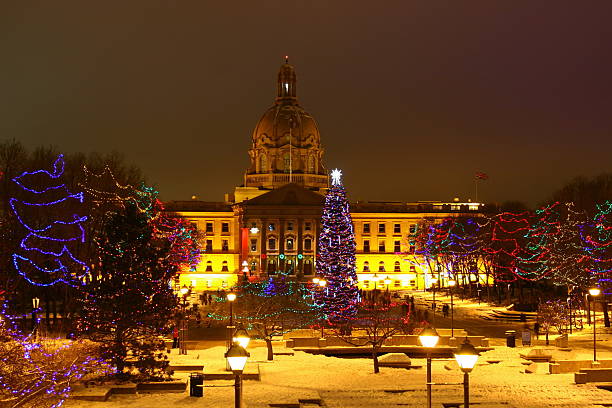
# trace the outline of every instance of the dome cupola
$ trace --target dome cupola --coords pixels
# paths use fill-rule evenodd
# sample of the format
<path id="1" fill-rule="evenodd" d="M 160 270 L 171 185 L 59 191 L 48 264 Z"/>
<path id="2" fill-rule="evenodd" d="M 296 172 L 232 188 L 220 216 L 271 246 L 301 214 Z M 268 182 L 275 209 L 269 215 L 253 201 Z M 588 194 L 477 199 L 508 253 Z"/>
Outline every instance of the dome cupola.
<path id="1" fill-rule="evenodd" d="M 320 143 L 320 133 L 315 119 L 299 105 L 296 92 L 296 75 L 294 67 L 288 63 L 288 56 L 281 66 L 277 78 L 277 94 L 274 105 L 267 110 L 255 126 L 252 136 L 252 146 L 249 152 L 251 164 L 245 175 L 245 187 L 255 187 L 273 189 L 289 183 L 294 183 L 317 190 L 328 187 L 328 176 L 322 164 L 323 149 Z"/>

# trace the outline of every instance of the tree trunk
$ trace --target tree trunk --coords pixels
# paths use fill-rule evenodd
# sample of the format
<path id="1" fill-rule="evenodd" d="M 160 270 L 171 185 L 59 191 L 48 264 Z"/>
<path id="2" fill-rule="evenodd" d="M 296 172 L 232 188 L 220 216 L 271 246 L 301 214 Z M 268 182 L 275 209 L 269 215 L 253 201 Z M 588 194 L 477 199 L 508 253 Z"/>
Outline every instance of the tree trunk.
<path id="1" fill-rule="evenodd" d="M 602 306 L 604 318 L 604 326 L 608 328 L 610 327 L 610 319 L 608 309 L 608 303 L 606 299 L 604 297 L 604 301 L 602 302 Z"/>
<path id="2" fill-rule="evenodd" d="M 378 347 L 374 346 L 372 348 L 372 356 L 374 367 L 374 373 L 379 373 L 379 364 L 378 357 L 377 348 Z"/>
<path id="3" fill-rule="evenodd" d="M 549 331 L 547 328 L 545 336 L 546 342 L 545 344 L 548 346 L 549 344 Z"/>
<path id="4" fill-rule="evenodd" d="M 265 341 L 267 349 L 267 360 L 272 362 L 274 354 L 273 353 L 272 340 L 269 338 L 264 338 Z"/>

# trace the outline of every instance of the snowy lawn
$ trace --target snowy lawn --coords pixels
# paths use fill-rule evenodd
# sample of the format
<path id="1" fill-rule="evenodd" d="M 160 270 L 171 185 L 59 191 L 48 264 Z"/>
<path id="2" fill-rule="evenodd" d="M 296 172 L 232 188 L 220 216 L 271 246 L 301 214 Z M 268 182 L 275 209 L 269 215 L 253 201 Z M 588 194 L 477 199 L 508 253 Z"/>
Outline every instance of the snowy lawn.
<path id="1" fill-rule="evenodd" d="M 369 407 L 426 406 L 425 395 L 425 368 L 410 370 L 391 368 L 381 368 L 381 373 L 373 374 L 371 359 L 345 359 L 312 355 L 296 351 L 295 356 L 275 356 L 275 362 L 265 362 L 266 348 L 257 346 L 249 349 L 251 356 L 248 364 L 259 364 L 262 375 L 261 381 L 244 381 L 244 399 L 247 407 L 267 408 L 267 403 L 296 403 L 300 399 L 322 399 L 327 407 Z M 548 364 L 538 364 L 538 371 L 534 374 L 524 374 L 525 365 L 518 355 L 526 349 L 500 347 L 481 355 L 479 362 L 470 376 L 472 402 L 497 402 L 508 403 L 507 407 L 593 407 L 595 403 L 612 403 L 612 393 L 598 389 L 592 385 L 573 385 L 573 374 L 548 375 Z M 208 381 L 202 398 L 189 397 L 187 392 L 180 394 L 152 394 L 113 396 L 106 402 L 67 401 L 66 407 L 165 407 L 170 406 L 225 407 L 233 406 L 233 388 L 228 381 Z M 206 370 L 220 369 L 224 364 L 223 355 L 225 350 L 222 346 L 203 350 L 190 350 L 188 356 L 172 356 L 172 361 L 181 360 L 186 363 L 196 360 L 204 362 Z M 457 383 L 462 381 L 463 376 L 453 361 L 439 360 L 433 362 L 433 381 L 439 383 Z M 434 386 L 433 407 L 441 407 L 442 402 L 462 401 L 462 385 L 442 385 Z M 415 359 L 413 364 L 425 366 L 425 361 Z M 486 360 L 502 360 L 496 364 L 487 364 Z M 187 377 L 189 373 L 179 373 L 177 377 Z M 274 351 L 288 351 L 280 348 Z M 601 358 L 612 358 L 608 355 Z"/>

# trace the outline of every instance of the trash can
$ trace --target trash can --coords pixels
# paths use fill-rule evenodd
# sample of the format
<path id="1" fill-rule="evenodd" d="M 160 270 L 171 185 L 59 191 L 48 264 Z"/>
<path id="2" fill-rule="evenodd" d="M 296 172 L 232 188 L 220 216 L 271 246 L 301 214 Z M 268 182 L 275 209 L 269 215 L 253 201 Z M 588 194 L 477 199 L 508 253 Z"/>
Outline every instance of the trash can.
<path id="1" fill-rule="evenodd" d="M 506 343 L 507 347 L 515 347 L 516 335 L 516 331 L 514 330 L 509 330 L 505 332 L 506 338 Z"/>
<path id="2" fill-rule="evenodd" d="M 203 397 L 203 393 L 204 373 L 190 373 L 190 397 Z"/>

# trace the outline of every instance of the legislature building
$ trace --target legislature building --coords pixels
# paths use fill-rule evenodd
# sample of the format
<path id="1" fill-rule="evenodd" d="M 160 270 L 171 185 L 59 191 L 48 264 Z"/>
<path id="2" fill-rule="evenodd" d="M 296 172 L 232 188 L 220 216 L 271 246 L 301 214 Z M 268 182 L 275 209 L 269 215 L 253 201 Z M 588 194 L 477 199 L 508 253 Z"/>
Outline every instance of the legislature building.
<path id="1" fill-rule="evenodd" d="M 286 59 L 278 72 L 276 97 L 273 105 L 267 109 L 254 128 L 249 151 L 250 165 L 244 175 L 244 183 L 225 196 L 224 202 L 184 201 L 171 201 L 166 204 L 166 210 L 188 219 L 203 235 L 203 251 L 200 263 L 196 267 L 181 272 L 176 284 L 191 286 L 194 293 L 231 288 L 241 278 L 258 279 L 284 272 L 300 280 L 307 281 L 315 277 L 317 242 L 324 196 L 329 186 L 329 174 L 323 163 L 323 149 L 317 121 L 298 103 L 295 68 Z M 473 216 L 481 212 L 482 204 L 456 201 L 450 202 L 351 202 L 351 211 L 356 240 L 356 262 L 359 287 L 365 291 L 376 288 L 393 290 L 422 289 L 431 285 L 431 276 L 425 261 L 415 254 L 415 236 L 420 223 L 440 221 L 448 217 Z"/>

